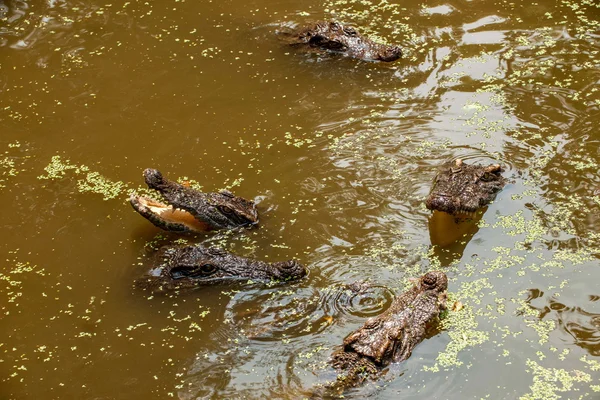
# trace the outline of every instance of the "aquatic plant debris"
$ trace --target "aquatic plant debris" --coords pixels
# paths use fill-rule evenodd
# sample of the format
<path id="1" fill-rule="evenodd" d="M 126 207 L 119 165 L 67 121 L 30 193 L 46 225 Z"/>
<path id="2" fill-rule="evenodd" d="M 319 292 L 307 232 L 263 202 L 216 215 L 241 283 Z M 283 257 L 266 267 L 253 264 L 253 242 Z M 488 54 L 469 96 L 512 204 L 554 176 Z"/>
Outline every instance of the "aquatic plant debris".
<path id="1" fill-rule="evenodd" d="M 64 160 L 58 155 L 52 157 L 50 164 L 44 168 L 46 175 L 40 175 L 37 179 L 46 180 L 55 180 L 65 178 L 69 172 L 78 177 L 83 175 L 83 178 L 77 180 L 77 189 L 82 193 L 90 192 L 102 195 L 104 200 L 109 200 L 117 198 L 123 195 L 129 188 L 124 182 L 116 182 L 109 179 L 94 171 L 90 171 L 89 167 L 85 165 L 79 165 L 71 164 L 69 159 Z"/>
<path id="2" fill-rule="evenodd" d="M 533 375 L 533 384 L 530 388 L 531 392 L 520 397 L 521 400 L 556 400 L 562 398 L 561 392 L 569 392 L 574 389 L 574 385 L 581 382 L 586 383 L 592 382 L 591 375 L 580 370 L 568 371 L 564 369 L 554 368 L 545 368 L 533 360 L 527 359 L 526 364 L 529 370 Z"/>
<path id="3" fill-rule="evenodd" d="M 431 366 L 424 366 L 423 369 L 427 371 L 437 372 L 441 368 L 460 367 L 464 362 L 459 359 L 459 353 L 471 347 L 475 347 L 489 340 L 489 334 L 482 330 L 478 330 L 479 324 L 476 317 L 476 310 L 469 303 L 479 303 L 484 295 L 483 289 L 491 289 L 492 287 L 488 280 L 484 278 L 476 281 L 461 284 L 460 290 L 449 294 L 449 305 L 456 299 L 460 299 L 463 306 L 460 310 L 448 312 L 447 316 L 442 321 L 442 328 L 448 330 L 448 334 L 451 340 L 444 351 L 437 356 L 435 363 Z"/>
<path id="4" fill-rule="evenodd" d="M 6 183 L 11 179 L 17 176 L 21 172 L 23 171 L 23 166 L 30 157 L 29 155 L 21 155 L 22 146 L 19 141 L 16 141 L 7 145 L 7 150 L 4 151 L 4 154 L 0 155 L 0 191 L 6 187 Z"/>
<path id="5" fill-rule="evenodd" d="M 323 3 L 270 2 L 236 7 L 233 3 L 168 0 L 164 3 L 129 1 L 120 3 L 10 2 L 0 9 L 2 28 L 2 77 L 0 192 L 5 208 L 1 283 L 5 331 L 0 343 L 0 378 L 10 399 L 51 393 L 57 398 L 96 396 L 110 398 L 127 393 L 133 381 L 138 396 L 146 398 L 300 398 L 328 372 L 327 357 L 344 336 L 368 317 L 336 297 L 335 287 L 366 278 L 396 294 L 413 284 L 410 279 L 432 269 L 443 269 L 451 279 L 449 304 L 463 304 L 447 311 L 438 327 L 405 363 L 393 367 L 381 381 L 345 397 L 426 397 L 459 388 L 465 398 L 593 399 L 600 391 L 598 344 L 598 262 L 600 252 L 600 204 L 598 134 L 600 103 L 599 3 L 595 0 L 565 0 L 530 3 L 485 1 L 446 5 L 380 0 L 327 0 Z M 130 283 L 149 268 L 150 258 L 162 245 L 176 241 L 172 235 L 147 236 L 145 231 L 107 219 L 89 218 L 80 210 L 126 210 L 121 202 L 142 181 L 120 182 L 110 161 L 114 145 L 125 165 L 178 165 L 208 188 L 248 186 L 261 199 L 261 227 L 252 231 L 187 237 L 178 243 L 206 243 L 248 256 L 273 260 L 298 254 L 311 268 L 310 279 L 283 290 L 275 284 L 250 292 L 233 289 L 152 296 L 135 290 Z M 428 211 L 422 205 L 439 164 L 458 158 L 501 163 L 510 182 L 468 235 L 447 247 L 431 246 Z M 272 32 L 279 27 L 324 19 L 350 24 L 376 41 L 402 44 L 406 57 L 388 66 L 342 58 L 300 55 L 280 46 Z M 485 373 L 491 385 L 469 385 Z"/>

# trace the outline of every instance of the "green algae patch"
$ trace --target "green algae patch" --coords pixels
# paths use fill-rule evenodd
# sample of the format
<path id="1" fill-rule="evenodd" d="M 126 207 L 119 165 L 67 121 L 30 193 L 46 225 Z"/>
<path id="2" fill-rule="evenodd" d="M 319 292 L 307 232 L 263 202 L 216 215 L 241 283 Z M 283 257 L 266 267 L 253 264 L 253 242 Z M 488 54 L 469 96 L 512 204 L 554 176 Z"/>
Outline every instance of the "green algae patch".
<path id="1" fill-rule="evenodd" d="M 526 363 L 529 372 L 533 374 L 533 384 L 530 386 L 531 392 L 519 397 L 520 400 L 557 400 L 562 398 L 561 392 L 570 392 L 576 390 L 575 383 L 588 383 L 592 381 L 591 375 L 579 370 L 569 371 L 557 368 L 546 368 L 540 365 L 535 361 L 528 359 Z"/>
<path id="2" fill-rule="evenodd" d="M 77 188 L 82 193 L 89 192 L 99 194 L 103 196 L 103 200 L 108 200 L 116 198 L 126 192 L 128 186 L 124 183 L 119 181 L 115 182 L 101 175 L 97 172 L 88 172 L 83 180 L 82 178 L 77 181 Z"/>
<path id="3" fill-rule="evenodd" d="M 50 163 L 44 169 L 45 173 L 37 177 L 38 179 L 54 181 L 64 179 L 72 175 L 76 180 L 76 184 L 77 190 L 81 193 L 94 193 L 102 196 L 103 200 L 110 200 L 118 198 L 133 191 L 126 183 L 112 180 L 95 171 L 93 171 L 86 165 L 73 164 L 69 159 L 63 159 L 60 155 L 56 155 L 51 158 Z M 152 196 L 153 193 L 149 190 L 144 188 L 137 188 L 136 191 Z"/>
<path id="4" fill-rule="evenodd" d="M 4 154 L 0 155 L 0 191 L 6 187 L 6 183 L 11 179 L 17 176 L 21 172 L 23 171 L 23 166 L 30 156 L 23 156 L 17 153 L 21 151 L 22 146 L 20 142 L 16 141 L 7 145 L 7 150 L 4 151 Z"/>
<path id="5" fill-rule="evenodd" d="M 457 311 L 449 311 L 446 316 L 441 322 L 441 328 L 449 333 L 450 341 L 445 350 L 440 353 L 432 366 L 426 366 L 422 369 L 433 372 L 437 372 L 441 369 L 447 369 L 461 366 L 464 362 L 459 359 L 459 354 L 464 351 L 470 348 L 481 345 L 489 340 L 489 333 L 483 330 L 478 329 L 477 312 L 476 305 L 480 304 L 482 298 L 486 295 L 484 290 L 493 288 L 486 277 L 475 281 L 462 283 L 459 290 L 453 293 L 449 293 L 448 300 L 448 305 L 459 300 L 463 303 L 463 307 Z"/>
<path id="6" fill-rule="evenodd" d="M 531 305 L 524 300 L 519 300 L 520 307 L 517 309 L 517 313 L 523 316 L 526 325 L 536 331 L 539 337 L 539 344 L 541 345 L 547 343 L 551 332 L 556 328 L 556 323 L 552 320 L 542 320 L 540 317 L 540 311 L 531 307 Z"/>
<path id="7" fill-rule="evenodd" d="M 77 175 L 85 173 L 89 171 L 88 167 L 84 165 L 78 166 L 80 165 L 71 164 L 70 160 L 64 160 L 58 155 L 56 155 L 51 158 L 51 162 L 44 168 L 45 174 L 38 176 L 38 179 L 45 180 L 57 180 L 66 177 L 67 173 L 71 171 Z"/>
<path id="8" fill-rule="evenodd" d="M 403 88 L 394 87 L 374 94 L 373 97 L 389 97 L 373 107 L 392 112 L 388 116 L 383 112 L 368 115 L 375 121 L 385 118 L 397 120 L 414 128 L 408 135 L 402 135 L 400 129 L 383 129 L 360 117 L 361 111 L 354 111 L 343 129 L 328 129 L 326 136 L 333 142 L 329 150 L 336 152 L 352 152 L 363 165 L 347 168 L 358 175 L 369 177 L 368 162 L 375 166 L 377 179 L 399 179 L 403 184 L 408 180 L 419 182 L 420 177 L 406 177 L 408 172 L 420 173 L 439 158 L 461 151 L 461 143 L 454 143 L 427 132 L 429 120 L 437 118 L 438 106 L 442 112 L 448 101 L 435 98 L 454 91 L 449 83 L 464 84 L 457 92 L 465 93 L 477 85 L 470 80 L 470 72 L 459 71 L 443 82 L 444 69 L 454 63 L 462 63 L 467 53 L 485 50 L 471 59 L 498 60 L 498 73 L 485 78 L 489 83 L 476 91 L 492 93 L 485 104 L 477 95 L 462 108 L 470 114 L 464 116 L 465 136 L 476 134 L 486 140 L 480 147 L 497 141 L 506 158 L 524 178 L 528 191 L 512 195 L 514 203 L 508 209 L 520 208 L 524 205 L 529 209 L 508 216 L 488 215 L 489 222 L 480 221 L 480 228 L 490 228 L 470 242 L 468 250 L 457 250 L 459 257 L 460 270 L 453 278 L 449 304 L 458 299 L 465 304 L 462 309 L 448 312 L 442 322 L 443 331 L 429 343 L 449 338 L 450 342 L 430 369 L 453 369 L 453 373 L 468 376 L 468 360 L 478 347 L 493 354 L 488 360 L 474 360 L 475 367 L 489 361 L 493 368 L 495 351 L 506 361 L 513 361 L 522 352 L 536 361 L 527 361 L 527 369 L 534 375 L 530 393 L 521 397 L 528 399 L 566 397 L 575 398 L 577 378 L 588 384 L 584 376 L 575 371 L 557 370 L 557 363 L 549 363 L 550 356 L 537 351 L 539 346 L 557 344 L 554 336 L 560 333 L 550 315 L 540 318 L 540 310 L 523 301 L 511 299 L 528 282 L 549 293 L 568 273 L 576 272 L 573 266 L 583 265 L 593 260 L 592 253 L 598 254 L 600 236 L 590 232 L 598 222 L 592 221 L 586 226 L 586 219 L 581 215 L 595 210 L 584 197 L 572 192 L 562 199 L 556 192 L 569 185 L 568 179 L 562 180 L 566 167 L 592 177 L 580 179 L 583 184 L 593 183 L 597 167 L 596 154 L 576 154 L 581 150 L 568 148 L 569 140 L 580 146 L 579 136 L 570 136 L 570 119 L 582 120 L 593 113 L 586 105 L 600 106 L 598 86 L 594 84 L 599 62 L 596 40 L 599 24 L 593 13 L 598 11 L 597 0 L 562 0 L 534 23 L 551 26 L 534 29 L 519 23 L 520 19 L 516 10 L 511 21 L 502 23 L 502 49 L 486 53 L 487 44 L 472 46 L 460 42 L 463 20 L 453 21 L 449 18 L 429 30 L 419 17 L 402 5 L 376 0 L 327 0 L 325 15 L 359 24 L 362 31 L 379 40 L 407 44 L 407 57 L 389 71 L 398 71 L 397 82 L 406 81 L 414 62 L 430 56 L 435 66 L 421 65 L 415 68 L 437 82 L 443 90 L 430 90 L 426 102 L 412 96 L 412 87 L 420 83 L 413 79 Z M 393 237 L 386 229 L 394 224 L 382 226 L 384 233 L 369 231 L 368 241 L 378 234 L 390 235 L 368 250 L 368 257 L 376 259 L 373 268 L 407 277 L 419 276 L 426 268 L 440 268 L 441 264 L 419 235 Z M 176 346 L 179 354 L 181 345 L 176 339 L 193 340 L 201 325 L 194 315 L 187 311 L 169 315 L 167 324 L 138 321 L 132 313 L 132 324 L 125 323 L 117 336 L 133 346 L 143 346 L 150 350 Z M 116 198 L 127 193 L 127 185 L 107 178 L 83 165 L 74 165 L 59 157 L 54 166 L 45 171 L 46 179 L 73 179 L 79 192 L 95 193 L 106 199 Z M 153 28 L 149 22 L 151 33 L 156 42 L 164 42 L 178 51 L 170 59 L 172 63 L 187 56 L 201 61 L 228 57 L 226 47 L 208 44 L 193 31 L 158 25 Z M 307 150 L 320 145 L 319 136 L 278 127 L 291 151 Z M 225 236 L 209 239 L 230 247 L 237 243 L 247 251 L 257 252 L 260 236 L 249 244 L 251 232 L 243 239 Z M 465 392 L 465 397 L 495 397 L 502 388 L 477 388 L 476 384 Z M 11 156 L 9 160 L 0 164 L 0 170 L 7 172 L 6 181 L 19 171 L 18 160 Z M 411 233 L 424 221 L 418 214 L 425 211 L 417 206 L 413 210 L 418 218 L 403 219 Z M 514 382 L 520 393 L 526 392 L 531 378 L 524 373 L 525 363 L 513 366 L 524 376 L 524 382 Z M 239 359 L 219 357 L 217 362 L 232 370 L 244 362 L 243 355 Z M 490 339 L 498 331 L 502 339 L 519 336 L 513 347 L 501 341 L 498 350 Z M 313 208 L 312 201 L 306 206 L 300 193 L 295 212 L 301 222 L 303 212 Z M 82 60 L 78 53 L 66 53 L 66 65 L 75 68 Z M 582 367 L 598 373 L 598 361 L 584 357 Z M 500 236 L 504 247 L 495 247 L 490 256 L 489 247 L 477 244 L 478 239 L 492 244 Z M 251 344 L 242 349 L 232 344 L 226 350 L 228 354 L 255 351 Z M 279 368 L 271 362 L 274 350 L 260 360 L 273 371 Z M 172 383 L 165 366 L 174 364 L 170 358 L 164 361 L 166 373 L 153 377 Z M 266 235 L 272 248 L 287 248 L 271 241 L 284 239 L 287 232 L 278 237 Z M 562 106 L 561 121 L 554 121 L 550 113 L 552 108 Z M 493 307 L 502 318 L 498 326 L 490 327 Z M 43 344 L 36 348 L 41 353 L 65 354 Z M 513 118 L 523 124 L 504 137 L 501 132 L 509 129 Z M 317 355 L 303 347 L 298 358 L 315 359 Z M 405 154 L 408 161 L 424 161 L 410 171 L 403 164 Z M 357 95 L 348 105 L 356 110 L 364 106 Z M 536 120 L 525 114 L 538 105 L 544 112 L 536 113 Z M 497 15 L 510 14 L 505 5 L 498 4 Z M 294 337 L 283 337 L 293 345 L 282 352 L 293 354 Z M 449 43 L 451 55 L 443 56 L 442 43 Z M 564 360 L 569 351 L 550 348 Z M 572 187 L 587 191 L 576 176 Z M 240 383 L 238 377 L 231 373 L 230 387 Z M 518 315 L 503 310 L 515 303 Z M 187 300 L 175 295 L 168 300 L 177 299 L 175 307 Z M 354 241 L 352 250 L 360 251 L 361 241 Z M 410 103 L 415 112 L 402 108 L 403 102 Z M 383 186 L 380 181 L 367 187 L 377 189 Z M 478 390 L 492 390 L 492 395 L 482 395 Z M 311 7 L 307 17 L 321 11 Z M 394 193 L 391 197 L 404 200 L 402 194 Z M 12 274 L 12 281 L 19 281 L 20 274 Z M 463 285 L 457 283 L 468 279 L 476 281 Z M 600 385 L 590 385 L 591 390 L 600 391 Z M 457 268 L 453 266 L 445 270 L 456 274 Z M 510 332 L 516 325 L 523 333 Z M 118 349 L 109 349 L 107 353 L 119 354 Z M 94 53 L 98 55 L 105 51 L 103 46 Z M 522 201 L 524 196 L 530 197 L 528 205 Z M 548 273 L 562 274 L 558 280 Z M 564 279 L 560 284 L 561 289 L 568 284 Z M 412 118 L 424 120 L 422 126 Z M 315 236 L 319 237 L 319 227 L 315 227 Z M 154 303 L 165 302 L 161 299 L 153 298 Z M 492 282 L 498 289 L 498 293 L 493 292 Z M 520 108 L 518 102 L 526 103 L 526 107 Z M 180 98 L 183 104 L 192 99 Z M 407 286 L 412 284 L 408 279 L 403 279 Z M 330 226 L 332 234 L 336 234 L 335 227 Z M 267 382 L 273 376 L 266 372 Z M 460 120 L 448 124 L 461 125 Z M 389 192 L 397 190 L 393 183 Z M 573 345 L 573 353 L 581 350 Z M 558 98 L 560 105 L 551 105 Z M 344 176 L 344 185 L 351 180 Z M 95 362 L 92 357 L 85 365 Z M 365 198 L 370 195 L 361 189 Z M 343 229 L 345 221 L 338 221 Z M 400 284 L 390 279 L 391 285 Z M 520 175 L 515 179 L 522 184 Z M 212 337 L 207 344 L 216 342 Z M 231 185 L 239 184 L 237 178 Z M 153 331 L 161 334 L 148 335 Z M 256 374 L 264 373 L 257 368 Z M 283 183 L 286 177 L 279 177 Z"/>
<path id="9" fill-rule="evenodd" d="M 500 249 L 495 247 L 494 250 L 500 253 L 498 257 L 490 261 L 486 260 L 482 263 L 487 267 L 484 269 L 482 269 L 480 273 L 484 274 L 489 273 L 496 272 L 503 269 L 512 268 L 522 265 L 526 258 L 518 255 L 510 254 L 510 249 L 504 248 Z"/>
<path id="10" fill-rule="evenodd" d="M 0 280 L 3 284 L 2 294 L 5 298 L 7 304 L 3 304 L 0 308 L 3 315 L 10 315 L 12 307 L 19 307 L 19 300 L 24 294 L 24 280 L 30 275 L 34 275 L 45 276 L 45 270 L 27 262 L 22 262 L 14 259 L 10 264 L 0 272 Z M 13 304 L 9 308 L 9 304 Z"/>
<path id="11" fill-rule="evenodd" d="M 129 188 L 124 182 L 116 181 L 112 181 L 99 173 L 91 170 L 88 166 L 72 164 L 70 160 L 63 160 L 58 154 L 52 157 L 50 164 L 44 168 L 45 174 L 38 176 L 39 180 L 57 180 L 65 178 L 68 174 L 72 174 L 77 177 L 81 177 L 77 182 L 77 188 L 80 193 L 93 193 L 102 195 L 104 200 L 114 199 L 122 195 L 127 192 Z"/>
<path id="12" fill-rule="evenodd" d="M 508 236 L 524 236 L 524 243 L 532 243 L 541 240 L 548 233 L 547 229 L 540 220 L 536 218 L 530 219 L 526 219 L 522 210 L 519 210 L 513 215 L 498 216 L 498 221 L 493 226 L 494 228 L 499 227 L 503 228 Z"/>

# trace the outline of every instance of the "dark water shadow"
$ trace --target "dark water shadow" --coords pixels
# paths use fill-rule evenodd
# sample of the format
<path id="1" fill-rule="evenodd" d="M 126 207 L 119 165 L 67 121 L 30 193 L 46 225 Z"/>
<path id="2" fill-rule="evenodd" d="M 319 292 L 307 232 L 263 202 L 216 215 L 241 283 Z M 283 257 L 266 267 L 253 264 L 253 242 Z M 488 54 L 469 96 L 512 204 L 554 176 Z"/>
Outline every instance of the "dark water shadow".
<path id="1" fill-rule="evenodd" d="M 448 265 L 461 259 L 467 245 L 479 230 L 479 223 L 488 207 L 478 210 L 473 216 L 461 215 L 455 216 L 444 212 L 434 211 L 430 217 L 428 222 L 430 238 L 431 243 L 434 247 L 434 254 L 439 258 L 443 265 Z"/>

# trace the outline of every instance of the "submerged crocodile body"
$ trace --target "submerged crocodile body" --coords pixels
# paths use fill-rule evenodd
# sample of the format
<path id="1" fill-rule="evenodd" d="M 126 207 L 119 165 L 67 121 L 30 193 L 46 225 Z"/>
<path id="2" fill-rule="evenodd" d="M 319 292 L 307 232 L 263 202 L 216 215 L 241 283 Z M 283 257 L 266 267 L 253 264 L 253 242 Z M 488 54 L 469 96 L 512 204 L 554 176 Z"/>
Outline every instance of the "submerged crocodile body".
<path id="1" fill-rule="evenodd" d="M 315 23 L 305 26 L 294 32 L 289 34 L 292 45 L 306 45 L 310 47 L 340 53 L 352 57 L 365 60 L 390 62 L 398 59 L 402 56 L 402 52 L 399 47 L 378 43 L 361 35 L 355 28 L 335 22 L 320 21 Z"/>
<path id="2" fill-rule="evenodd" d="M 258 224 L 258 214 L 254 202 L 234 195 L 228 191 L 222 191 L 218 193 L 204 193 L 164 178 L 160 172 L 154 169 L 146 169 L 143 174 L 148 187 L 157 191 L 161 194 L 167 204 L 162 203 L 146 197 L 132 194 L 129 201 L 135 210 L 159 228 L 171 231 L 184 232 L 204 231 L 220 229 L 229 229 Z"/>
<path id="3" fill-rule="evenodd" d="M 289 281 L 299 279 L 307 275 L 307 269 L 295 260 L 280 262 L 269 263 L 234 255 L 218 248 L 207 248 L 200 245 L 188 245 L 184 246 L 166 246 L 160 250 L 158 264 L 150 273 L 137 281 L 138 286 L 148 288 L 154 291 L 161 291 L 179 289 L 192 288 L 204 285 L 211 285 L 235 281 Z"/>
<path id="4" fill-rule="evenodd" d="M 501 176 L 502 168 L 497 163 L 486 166 L 478 165 L 469 165 L 458 159 L 453 162 L 445 164 L 436 177 L 432 188 L 426 200 L 426 207 L 431 210 L 440 211 L 453 215 L 462 214 L 471 214 L 493 201 L 496 195 L 506 184 L 506 179 Z"/>
<path id="5" fill-rule="evenodd" d="M 425 337 L 428 330 L 438 319 L 440 312 L 446 308 L 446 293 L 448 285 L 448 280 L 445 274 L 439 271 L 433 271 L 427 273 L 420 278 L 414 287 L 396 297 L 388 309 L 378 316 L 368 319 L 363 326 L 346 337 L 343 342 L 343 346 L 332 353 L 331 362 L 333 366 L 339 373 L 337 380 L 324 388 L 324 392 L 318 393 L 316 397 L 324 397 L 328 398 L 342 395 L 345 389 L 362 384 L 365 380 L 377 378 L 390 363 L 403 361 L 410 357 L 412 351 Z"/>

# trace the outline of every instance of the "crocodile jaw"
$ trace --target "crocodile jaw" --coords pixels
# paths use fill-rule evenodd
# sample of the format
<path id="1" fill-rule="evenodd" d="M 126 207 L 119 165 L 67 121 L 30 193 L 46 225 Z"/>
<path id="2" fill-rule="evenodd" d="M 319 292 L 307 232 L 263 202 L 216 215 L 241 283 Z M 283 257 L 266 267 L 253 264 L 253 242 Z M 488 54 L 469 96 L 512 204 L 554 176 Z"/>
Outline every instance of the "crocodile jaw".
<path id="1" fill-rule="evenodd" d="M 198 220 L 190 213 L 181 209 L 175 208 L 171 205 L 165 204 L 149 198 L 132 194 L 130 197 L 130 202 L 133 208 L 139 213 L 146 218 L 156 226 L 165 230 L 183 232 L 202 232 L 211 230 L 213 228 L 208 223 Z"/>

